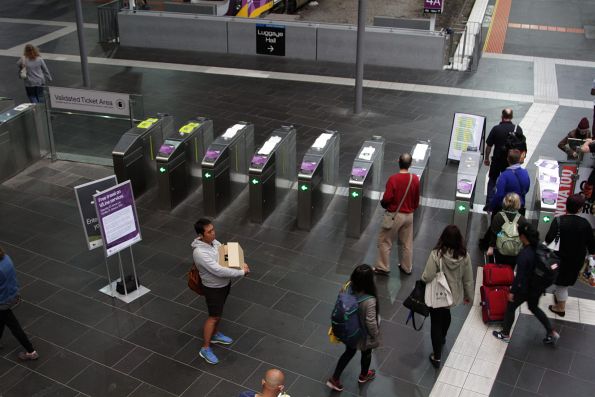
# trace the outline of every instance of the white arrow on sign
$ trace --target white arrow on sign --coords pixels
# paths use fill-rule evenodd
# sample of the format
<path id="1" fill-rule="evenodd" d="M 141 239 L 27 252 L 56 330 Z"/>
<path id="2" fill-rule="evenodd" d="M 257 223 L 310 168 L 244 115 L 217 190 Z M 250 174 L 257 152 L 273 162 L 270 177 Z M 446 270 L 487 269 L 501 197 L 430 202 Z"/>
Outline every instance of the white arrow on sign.
<path id="1" fill-rule="evenodd" d="M 271 44 L 268 48 L 269 51 L 272 52 L 274 51 L 274 48 Z"/>

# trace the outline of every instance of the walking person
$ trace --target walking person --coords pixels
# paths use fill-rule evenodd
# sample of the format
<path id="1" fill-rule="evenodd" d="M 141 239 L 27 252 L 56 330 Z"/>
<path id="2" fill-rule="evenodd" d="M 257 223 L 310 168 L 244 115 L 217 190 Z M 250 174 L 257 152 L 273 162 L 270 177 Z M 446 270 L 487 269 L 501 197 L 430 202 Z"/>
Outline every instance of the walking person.
<path id="1" fill-rule="evenodd" d="M 408 275 L 412 274 L 413 230 L 413 218 L 414 212 L 419 206 L 420 200 L 419 179 L 417 175 L 409 173 L 409 169 L 412 163 L 412 156 L 408 153 L 403 153 L 399 158 L 399 172 L 389 177 L 381 203 L 382 207 L 386 209 L 378 239 L 378 258 L 373 272 L 382 275 L 388 275 L 390 271 L 390 255 L 394 239 L 398 236 L 400 243 L 399 262 L 399 270 L 403 273 Z"/>
<path id="2" fill-rule="evenodd" d="M 19 285 L 16 276 L 16 272 L 11 258 L 0 248 L 0 341 L 6 326 L 23 347 L 25 351 L 19 353 L 18 358 L 23 361 L 32 360 L 37 360 L 39 356 L 11 309 L 20 301 L 19 290 Z"/>
<path id="3" fill-rule="evenodd" d="M 30 102 L 33 103 L 38 103 L 43 102 L 43 86 L 52 81 L 51 75 L 38 49 L 33 44 L 27 44 L 24 49 L 23 56 L 16 62 L 19 69 L 19 74 L 24 81 L 26 92 Z"/>
<path id="4" fill-rule="evenodd" d="M 452 294 L 453 302 L 451 307 L 430 308 L 431 332 L 431 338 L 433 351 L 428 359 L 435 368 L 440 368 L 442 349 L 446 341 L 447 334 L 451 321 L 450 308 L 462 304 L 471 304 L 474 294 L 474 287 L 473 274 L 470 256 L 467 251 L 461 232 L 456 225 L 447 225 L 443 231 L 436 245 L 430 254 L 421 278 L 424 283 L 429 284 L 435 278 L 437 273 L 443 271 Z"/>
<path id="5" fill-rule="evenodd" d="M 326 385 L 330 388 L 336 391 L 343 391 L 343 386 L 340 381 L 341 374 L 359 349 L 361 352 L 361 368 L 358 382 L 362 384 L 374 379 L 376 372 L 369 369 L 371 363 L 372 353 L 372 349 L 379 347 L 379 313 L 377 289 L 374 280 L 374 271 L 369 265 L 363 264 L 356 267 L 352 273 L 347 288 L 357 297 L 359 322 L 361 328 L 360 337 L 355 344 L 351 345 L 345 344 L 346 350 L 339 359 L 332 377 L 327 380 Z"/>
<path id="6" fill-rule="evenodd" d="M 554 330 L 549 320 L 543 311 L 538 306 L 540 297 L 544 292 L 544 288 L 531 282 L 536 260 L 536 248 L 539 243 L 539 232 L 530 224 L 519 225 L 519 234 L 523 247 L 517 258 L 516 274 L 508 296 L 508 303 L 504 319 L 503 327 L 501 331 L 493 331 L 493 336 L 507 343 L 510 342 L 510 332 L 515 319 L 515 314 L 516 310 L 522 303 L 527 302 L 528 308 L 541 323 L 546 330 L 546 335 L 542 343 L 554 345 L 560 337 L 558 333 Z"/>
<path id="7" fill-rule="evenodd" d="M 589 221 L 576 214 L 583 208 L 585 201 L 584 197 L 580 194 L 574 194 L 567 199 L 566 206 L 567 215 L 563 215 L 554 219 L 546 236 L 545 241 L 547 244 L 551 243 L 554 239 L 559 238 L 559 249 L 558 254 L 560 258 L 560 267 L 558 275 L 554 284 L 555 288 L 554 295 L 555 304 L 548 306 L 550 311 L 562 317 L 565 317 L 565 307 L 568 296 L 568 288 L 576 283 L 580 271 L 584 263 L 585 257 L 587 253 L 591 255 L 595 255 L 595 241 Z"/>
<path id="8" fill-rule="evenodd" d="M 494 213 L 501 210 L 504 197 L 511 192 L 518 194 L 520 201 L 519 213 L 524 215 L 525 211 L 525 196 L 530 188 L 530 177 L 527 170 L 521 167 L 520 161 L 521 155 L 520 151 L 516 150 L 509 150 L 507 157 L 508 167 L 502 171 L 500 175 L 497 179 L 490 207 Z"/>
<path id="9" fill-rule="evenodd" d="M 528 223 L 525 217 L 518 212 L 521 206 L 521 200 L 518 194 L 513 192 L 506 194 L 502 202 L 502 211 L 498 212 L 493 218 L 490 227 L 489 247 L 486 253 L 488 257 L 494 255 L 495 263 L 500 264 L 506 264 L 515 267 L 518 254 L 522 248 L 522 244 L 518 235 L 518 226 L 524 224 Z M 501 252 L 497 247 L 498 243 L 498 239 L 502 240 L 515 240 L 516 244 L 511 244 L 510 242 L 500 243 L 501 247 L 504 245 L 503 249 L 517 244 L 519 247 L 517 253 L 511 256 L 512 252 Z M 510 225 L 514 230 L 513 237 L 508 235 Z"/>
<path id="10" fill-rule="evenodd" d="M 219 344 L 228 345 L 234 342 L 231 338 L 218 331 L 218 327 L 223 311 L 226 300 L 230 292 L 232 279 L 243 276 L 249 273 L 249 268 L 247 264 L 243 264 L 242 269 L 235 269 L 222 266 L 218 263 L 220 242 L 216 240 L 215 227 L 209 219 L 201 218 L 195 223 L 194 227 L 198 237 L 192 242 L 193 252 L 193 260 L 199 271 L 208 310 L 208 317 L 204 323 L 203 332 L 204 343 L 198 354 L 208 363 L 216 365 L 219 361 L 209 344 Z"/>

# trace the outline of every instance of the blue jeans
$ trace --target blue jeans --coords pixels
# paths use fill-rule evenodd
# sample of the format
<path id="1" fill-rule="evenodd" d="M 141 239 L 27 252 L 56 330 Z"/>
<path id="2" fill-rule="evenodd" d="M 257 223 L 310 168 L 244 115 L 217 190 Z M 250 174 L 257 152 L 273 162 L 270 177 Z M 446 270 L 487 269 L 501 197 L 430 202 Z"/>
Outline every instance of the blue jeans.
<path id="1" fill-rule="evenodd" d="M 41 86 L 35 86 L 31 87 L 25 87 L 27 95 L 29 99 L 30 103 L 42 103 L 44 102 L 43 93 L 43 87 Z"/>

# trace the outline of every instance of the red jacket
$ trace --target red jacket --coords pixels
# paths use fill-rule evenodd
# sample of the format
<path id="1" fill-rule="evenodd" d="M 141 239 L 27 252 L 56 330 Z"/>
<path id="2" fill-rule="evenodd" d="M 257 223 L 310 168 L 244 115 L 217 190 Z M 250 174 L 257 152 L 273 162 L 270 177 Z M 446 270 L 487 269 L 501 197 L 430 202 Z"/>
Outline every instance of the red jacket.
<path id="1" fill-rule="evenodd" d="M 411 175 L 411 184 L 408 192 L 399 211 L 401 213 L 412 213 L 418 208 L 420 200 L 419 179 L 417 175 L 406 173 L 397 173 L 390 176 L 386 184 L 386 188 L 382 200 L 386 205 L 387 211 L 392 212 L 396 211 L 405 192 Z"/>

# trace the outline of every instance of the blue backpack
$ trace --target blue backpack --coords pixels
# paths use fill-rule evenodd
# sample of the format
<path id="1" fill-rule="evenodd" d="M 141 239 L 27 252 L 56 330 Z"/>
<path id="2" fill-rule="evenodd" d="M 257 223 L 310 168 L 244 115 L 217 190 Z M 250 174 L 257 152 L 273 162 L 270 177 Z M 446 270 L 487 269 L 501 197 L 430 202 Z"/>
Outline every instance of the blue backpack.
<path id="1" fill-rule="evenodd" d="M 331 324 L 332 332 L 337 339 L 349 346 L 356 346 L 358 342 L 365 334 L 365 330 L 363 325 L 360 320 L 358 312 L 359 303 L 374 297 L 370 295 L 362 295 L 360 298 L 353 294 L 351 288 L 347 285 L 339 294 L 331 316 Z"/>

